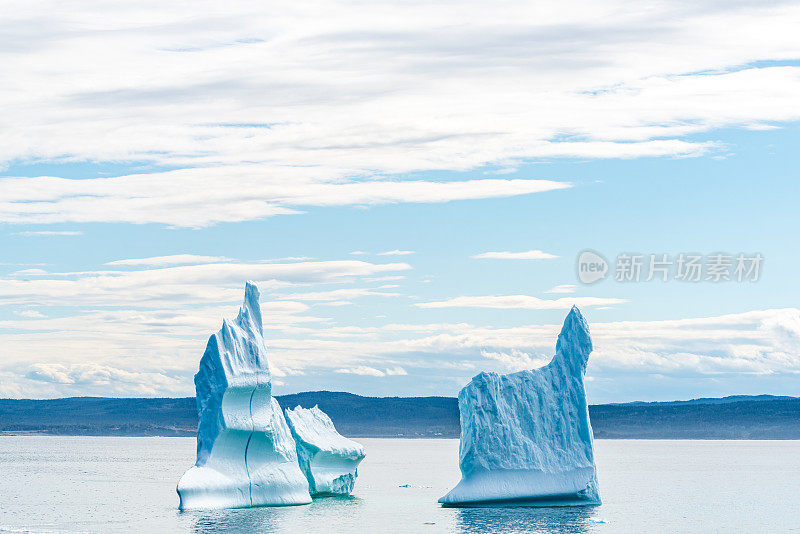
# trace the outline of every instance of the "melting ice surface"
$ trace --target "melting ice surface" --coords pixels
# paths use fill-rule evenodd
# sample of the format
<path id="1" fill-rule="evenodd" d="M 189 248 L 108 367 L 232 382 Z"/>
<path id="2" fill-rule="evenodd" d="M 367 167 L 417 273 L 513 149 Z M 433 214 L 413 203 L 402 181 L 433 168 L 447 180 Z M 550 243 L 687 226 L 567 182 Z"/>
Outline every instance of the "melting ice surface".
<path id="1" fill-rule="evenodd" d="M 592 430 L 590 424 L 583 379 L 592 345 L 587 325 L 577 307 L 573 307 L 565 320 L 552 361 L 542 368 L 505 375 L 481 373 L 459 392 L 459 404 L 461 428 L 460 455 L 461 482 L 438 501 L 449 506 L 487 505 L 496 502 L 514 502 L 527 505 L 588 505 L 600 503 L 594 458 Z"/>
<path id="2" fill-rule="evenodd" d="M 328 494 L 348 495 L 352 492 L 357 474 L 357 466 L 365 456 L 365 451 L 362 445 L 343 436 L 337 432 L 330 418 L 316 406 L 308 410 L 299 406 L 292 410 L 286 410 L 286 417 L 296 443 L 299 463 L 309 483 L 309 490 L 312 496 Z"/>
<path id="3" fill-rule="evenodd" d="M 299 466 L 295 442 L 277 402 L 271 395 L 271 379 L 263 333 L 258 289 L 251 281 L 246 284 L 244 302 L 235 321 L 224 320 L 222 328 L 210 337 L 195 380 L 199 417 L 196 464 L 182 476 L 177 486 L 181 509 L 198 508 L 228 508 L 253 506 L 302 504 L 311 502 L 307 480 Z"/>

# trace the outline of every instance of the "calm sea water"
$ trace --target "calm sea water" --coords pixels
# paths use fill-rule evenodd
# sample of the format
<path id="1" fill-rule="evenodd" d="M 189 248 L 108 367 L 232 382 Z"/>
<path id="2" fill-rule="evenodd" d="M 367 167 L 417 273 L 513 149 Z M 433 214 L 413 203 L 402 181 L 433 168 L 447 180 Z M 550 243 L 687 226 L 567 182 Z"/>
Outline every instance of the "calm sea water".
<path id="1" fill-rule="evenodd" d="M 595 442 L 603 506 L 583 508 L 502 508 L 468 509 L 442 508 L 435 501 L 458 481 L 457 440 L 363 439 L 368 455 L 360 467 L 355 495 L 349 498 L 325 498 L 306 506 L 179 513 L 175 485 L 182 472 L 194 462 L 195 441 L 187 438 L 49 437 L 0 436 L 0 532 L 273 532 L 288 533 L 439 532 L 554 533 L 735 532 L 800 532 L 800 441 L 630 441 L 600 440 Z"/>

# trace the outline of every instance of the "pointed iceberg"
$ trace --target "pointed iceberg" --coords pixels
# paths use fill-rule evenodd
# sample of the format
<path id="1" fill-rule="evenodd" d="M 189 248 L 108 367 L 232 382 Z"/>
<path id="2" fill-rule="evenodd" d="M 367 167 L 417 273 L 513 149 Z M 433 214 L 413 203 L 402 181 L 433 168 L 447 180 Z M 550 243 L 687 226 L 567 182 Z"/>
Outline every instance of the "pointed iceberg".
<path id="1" fill-rule="evenodd" d="M 458 394 L 461 426 L 460 465 L 462 479 L 456 487 L 438 501 L 447 506 L 477 506 L 497 503 L 535 505 L 585 505 L 600 504 L 593 448 L 593 438 L 584 386 L 584 375 L 592 345 L 587 325 L 577 307 L 573 307 L 565 321 L 557 342 L 556 353 L 551 362 L 542 368 L 505 375 L 481 372 Z"/>
<path id="2" fill-rule="evenodd" d="M 226 508 L 271 505 L 305 504 L 311 502 L 306 479 L 299 467 L 295 443 L 278 404 L 271 394 L 271 381 L 263 332 L 258 288 L 251 282 L 246 283 L 244 302 L 235 321 L 224 320 L 222 328 L 210 338 L 194 379 L 199 417 L 196 464 L 183 475 L 177 486 L 181 509 L 200 508 Z"/>
<path id="3" fill-rule="evenodd" d="M 308 410 L 298 406 L 294 410 L 286 409 L 286 417 L 296 443 L 300 466 L 308 480 L 309 490 L 312 496 L 323 495 L 347 495 L 352 493 L 357 475 L 357 467 L 366 455 L 362 445 L 343 436 L 337 432 L 330 418 L 317 405 Z"/>

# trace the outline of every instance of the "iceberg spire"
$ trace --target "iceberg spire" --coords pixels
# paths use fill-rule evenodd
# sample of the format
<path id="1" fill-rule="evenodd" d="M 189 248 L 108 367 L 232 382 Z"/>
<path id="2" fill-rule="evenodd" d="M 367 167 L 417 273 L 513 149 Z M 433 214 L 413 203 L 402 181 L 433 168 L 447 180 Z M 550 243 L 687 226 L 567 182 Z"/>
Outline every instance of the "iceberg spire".
<path id="1" fill-rule="evenodd" d="M 439 501 L 446 506 L 471 506 L 500 501 L 523 501 L 528 505 L 591 505 L 600 503 L 593 451 L 593 440 L 583 379 L 592 345 L 587 324 L 577 307 L 573 307 L 566 318 L 557 342 L 556 353 L 551 362 L 542 368 L 505 375 L 481 373 L 459 392 L 459 404 L 461 428 L 460 455 L 461 482 Z"/>
<path id="2" fill-rule="evenodd" d="M 245 294 L 243 303 L 241 307 L 237 318 L 237 322 L 240 327 L 249 329 L 263 336 L 263 329 L 260 302 L 260 293 L 255 283 L 251 281 L 247 281 L 245 287 Z"/>
<path id="3" fill-rule="evenodd" d="M 573 366 L 583 375 L 585 371 L 589 355 L 593 349 L 592 342 L 590 337 L 588 325 L 577 307 L 573 305 L 564 322 L 556 344 L 556 353 L 554 360 L 557 358 L 562 359 L 564 365 Z"/>
<path id="4" fill-rule="evenodd" d="M 177 485 L 181 508 L 218 508 L 307 503 L 311 501 L 307 481 L 298 464 L 296 446 L 279 405 L 271 394 L 271 381 L 263 332 L 258 290 L 254 282 L 246 282 L 244 302 L 235 321 L 224 320 L 221 329 L 210 337 L 198 371 L 194 378 L 199 419 L 196 464 L 185 473 Z"/>

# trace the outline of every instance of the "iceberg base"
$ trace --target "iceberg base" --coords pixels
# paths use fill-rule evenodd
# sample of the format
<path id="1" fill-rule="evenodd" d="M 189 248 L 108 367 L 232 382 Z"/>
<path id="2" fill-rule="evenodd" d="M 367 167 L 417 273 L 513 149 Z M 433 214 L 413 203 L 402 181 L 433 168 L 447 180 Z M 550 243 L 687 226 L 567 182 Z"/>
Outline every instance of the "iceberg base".
<path id="1" fill-rule="evenodd" d="M 598 501 L 589 501 L 580 499 L 575 493 L 571 495 L 561 495 L 535 498 L 507 499 L 480 501 L 475 501 L 452 503 L 442 503 L 442 507 L 447 508 L 473 508 L 496 507 L 562 507 L 585 506 L 598 506 L 602 503 Z"/>
<path id="2" fill-rule="evenodd" d="M 280 506 L 308 504 L 312 501 L 304 485 L 300 485 L 296 475 L 296 467 L 293 465 L 271 466 L 271 480 L 253 484 L 245 477 L 234 478 L 209 467 L 192 467 L 184 476 L 179 484 L 180 510 L 204 509 L 241 508 L 259 506 Z"/>
<path id="3" fill-rule="evenodd" d="M 456 487 L 438 501 L 445 506 L 490 506 L 494 505 L 511 506 L 584 506 L 601 504 L 597 491 L 597 485 L 594 467 L 587 467 L 556 473 L 550 473 L 536 470 L 510 469 L 486 471 L 479 472 L 463 478 Z"/>
<path id="4" fill-rule="evenodd" d="M 301 469 L 305 472 L 310 484 L 310 492 L 312 496 L 333 495 L 348 495 L 352 493 L 357 475 L 357 466 L 361 460 L 336 458 L 321 451 L 304 462 L 304 458 L 300 458 Z"/>

